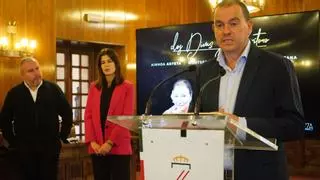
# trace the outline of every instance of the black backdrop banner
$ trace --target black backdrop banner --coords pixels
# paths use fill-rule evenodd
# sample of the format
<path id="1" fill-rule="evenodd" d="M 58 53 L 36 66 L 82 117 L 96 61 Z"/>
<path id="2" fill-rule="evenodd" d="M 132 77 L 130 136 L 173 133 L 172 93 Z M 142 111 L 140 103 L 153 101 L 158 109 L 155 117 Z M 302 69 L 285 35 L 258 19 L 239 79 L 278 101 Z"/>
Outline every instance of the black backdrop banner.
<path id="1" fill-rule="evenodd" d="M 264 49 L 281 54 L 291 60 L 294 64 L 298 77 L 306 120 L 305 129 L 305 134 L 314 137 L 320 137 L 318 131 L 320 118 L 319 107 L 316 103 L 320 102 L 320 89 L 319 24 L 319 11 L 287 14 L 258 17 L 253 18 L 254 27 L 250 38 L 253 44 Z M 136 34 L 137 50 L 137 106 L 138 114 L 143 114 L 146 101 L 153 87 L 157 85 L 159 82 L 175 73 L 183 70 L 193 64 L 199 65 L 214 58 L 218 47 L 216 46 L 212 30 L 212 22 L 199 23 L 153 28 L 139 29 Z M 151 113 L 155 115 L 159 115 L 165 112 L 169 108 L 173 106 L 172 92 L 174 83 L 180 79 L 184 79 L 190 82 L 193 92 L 195 89 L 195 72 L 190 73 L 185 73 L 167 82 L 156 91 L 152 99 L 153 104 Z M 195 92 L 191 95 L 195 98 Z"/>

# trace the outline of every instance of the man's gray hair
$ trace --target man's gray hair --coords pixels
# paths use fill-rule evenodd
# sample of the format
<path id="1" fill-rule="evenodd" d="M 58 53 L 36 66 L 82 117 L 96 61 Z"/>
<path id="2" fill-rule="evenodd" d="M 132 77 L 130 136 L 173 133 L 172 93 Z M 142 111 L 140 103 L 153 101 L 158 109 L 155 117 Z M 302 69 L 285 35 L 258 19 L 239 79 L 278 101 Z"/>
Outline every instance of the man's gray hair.
<path id="1" fill-rule="evenodd" d="M 32 57 L 25 57 L 21 59 L 20 63 L 20 67 L 26 62 L 31 62 L 29 61 L 38 62 L 37 59 L 36 59 Z"/>

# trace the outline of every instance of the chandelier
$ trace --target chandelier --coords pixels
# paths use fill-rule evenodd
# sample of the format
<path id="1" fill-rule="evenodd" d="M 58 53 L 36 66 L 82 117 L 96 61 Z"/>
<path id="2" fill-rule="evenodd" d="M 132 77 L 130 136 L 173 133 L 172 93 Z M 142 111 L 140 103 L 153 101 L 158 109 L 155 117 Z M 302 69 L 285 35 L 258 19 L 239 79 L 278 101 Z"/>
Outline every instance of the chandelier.
<path id="1" fill-rule="evenodd" d="M 15 20 L 11 22 L 9 22 L 7 28 L 7 32 L 8 36 L 4 36 L 0 38 L 0 56 L 19 57 L 32 56 L 35 50 L 37 44 L 35 40 L 30 40 L 26 38 L 22 38 L 21 40 L 17 42 L 15 41 L 15 37 L 17 32 L 17 28 Z"/>
<path id="2" fill-rule="evenodd" d="M 254 13 L 264 9 L 265 3 L 266 0 L 241 0 L 245 5 L 246 3 L 246 5 L 248 9 L 249 13 Z M 217 4 L 223 1 L 224 0 L 209 0 L 209 2 L 213 8 L 215 8 Z"/>

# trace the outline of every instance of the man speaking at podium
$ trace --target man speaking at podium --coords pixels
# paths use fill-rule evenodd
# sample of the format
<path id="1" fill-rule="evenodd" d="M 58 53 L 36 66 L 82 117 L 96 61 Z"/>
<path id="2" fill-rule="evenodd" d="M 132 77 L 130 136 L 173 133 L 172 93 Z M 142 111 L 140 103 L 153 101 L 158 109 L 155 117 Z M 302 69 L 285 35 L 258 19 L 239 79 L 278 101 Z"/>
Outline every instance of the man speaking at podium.
<path id="1" fill-rule="evenodd" d="M 278 141 L 279 151 L 272 151 L 236 150 L 235 155 L 234 176 L 236 180 L 287 180 L 288 176 L 286 166 L 286 158 L 283 145 L 283 141 L 300 139 L 303 135 L 304 125 L 303 113 L 298 84 L 292 63 L 283 57 L 257 48 L 249 39 L 253 25 L 248 12 L 246 5 L 238 0 L 225 0 L 218 4 L 213 13 L 213 29 L 217 44 L 220 48 L 218 52 L 216 60 L 209 61 L 199 67 L 198 78 L 199 78 L 198 87 L 200 87 L 218 74 L 220 65 L 227 73 L 220 79 L 209 84 L 202 93 L 200 111 L 205 112 L 220 111 L 239 123 L 248 128 L 267 138 L 276 138 Z"/>

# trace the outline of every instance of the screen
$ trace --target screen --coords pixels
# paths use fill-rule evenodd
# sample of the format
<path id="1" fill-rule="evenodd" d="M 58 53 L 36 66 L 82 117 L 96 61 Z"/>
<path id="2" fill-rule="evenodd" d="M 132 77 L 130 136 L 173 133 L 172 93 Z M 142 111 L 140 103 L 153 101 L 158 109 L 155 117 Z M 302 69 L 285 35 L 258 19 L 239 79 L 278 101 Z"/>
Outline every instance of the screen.
<path id="1" fill-rule="evenodd" d="M 254 24 L 253 31 L 250 38 L 255 45 L 266 50 L 278 53 L 290 59 L 294 64 L 299 82 L 303 106 L 306 120 L 305 127 L 305 134 L 316 137 L 319 135 L 319 124 L 320 116 L 317 112 L 319 105 L 313 105 L 320 101 L 320 79 L 319 38 L 319 11 L 312 11 L 310 12 L 266 16 L 251 18 Z M 143 114 L 146 102 L 152 89 L 161 81 L 185 69 L 192 64 L 199 65 L 214 58 L 217 50 L 211 26 L 213 22 L 200 23 L 154 28 L 141 29 L 137 30 L 137 80 L 138 114 Z M 195 72 L 188 72 L 180 75 L 167 81 L 155 91 L 152 100 L 152 107 L 151 114 L 158 115 L 165 113 L 176 112 L 184 112 L 188 107 L 188 102 L 195 97 Z"/>
<path id="2" fill-rule="evenodd" d="M 215 46 L 213 40 L 213 35 L 211 29 L 211 23 L 200 23 L 196 24 L 192 24 L 145 29 L 137 30 L 137 86 L 138 108 L 138 114 L 143 114 L 146 102 L 152 89 L 163 80 L 186 69 L 191 65 L 197 65 L 207 61 L 213 58 L 217 48 Z M 189 103 L 194 97 L 196 72 L 186 72 L 178 76 L 169 80 L 156 90 L 152 98 L 152 107 L 151 114 L 158 115 L 171 112 L 185 112 L 189 107 Z"/>
<path id="3" fill-rule="evenodd" d="M 294 64 L 300 87 L 303 107 L 306 120 L 305 127 L 305 135 L 319 135 L 319 124 L 320 116 L 318 112 L 318 106 L 314 104 L 320 101 L 320 81 L 319 36 L 319 11 L 314 11 L 310 12 L 288 14 L 268 16 L 253 18 L 254 30 L 251 40 L 259 47 L 280 54 L 291 60 Z"/>

